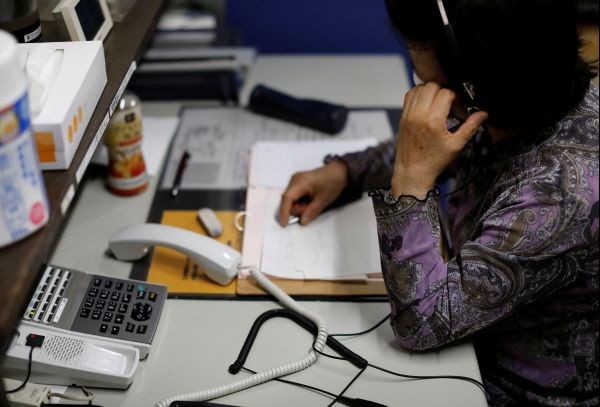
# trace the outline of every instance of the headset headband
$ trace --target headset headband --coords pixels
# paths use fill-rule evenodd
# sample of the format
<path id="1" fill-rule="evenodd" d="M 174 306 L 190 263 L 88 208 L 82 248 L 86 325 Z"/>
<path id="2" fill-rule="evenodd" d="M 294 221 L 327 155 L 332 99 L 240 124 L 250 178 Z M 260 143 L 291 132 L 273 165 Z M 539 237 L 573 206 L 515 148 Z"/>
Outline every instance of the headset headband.
<path id="1" fill-rule="evenodd" d="M 437 0 L 437 5 L 444 27 L 444 32 L 450 52 L 452 66 L 451 79 L 457 82 L 458 89 L 462 92 L 465 100 L 464 101 L 469 114 L 479 110 L 478 108 L 474 106 L 475 98 L 475 93 L 473 83 L 464 77 L 465 68 L 462 64 L 459 47 L 451 24 L 450 23 L 442 0 Z"/>

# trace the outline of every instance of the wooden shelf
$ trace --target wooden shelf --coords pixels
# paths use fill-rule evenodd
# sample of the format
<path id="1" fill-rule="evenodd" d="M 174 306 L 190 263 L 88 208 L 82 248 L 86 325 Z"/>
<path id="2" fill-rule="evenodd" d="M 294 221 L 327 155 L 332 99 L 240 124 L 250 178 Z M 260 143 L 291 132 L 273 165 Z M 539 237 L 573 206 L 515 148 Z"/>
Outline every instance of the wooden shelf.
<path id="1" fill-rule="evenodd" d="M 122 22 L 116 23 L 104 43 L 107 75 L 108 81 L 69 169 L 62 171 L 44 171 L 45 183 L 51 207 L 50 222 L 41 230 L 16 244 L 0 249 L 0 346 L 4 349 L 11 337 L 27 300 L 37 281 L 42 264 L 49 258 L 59 237 L 69 205 L 76 192 L 78 184 L 101 137 L 115 104 L 118 100 L 155 27 L 164 0 L 138 0 Z M 43 26 L 44 41 L 56 39 L 56 31 L 52 22 Z"/>

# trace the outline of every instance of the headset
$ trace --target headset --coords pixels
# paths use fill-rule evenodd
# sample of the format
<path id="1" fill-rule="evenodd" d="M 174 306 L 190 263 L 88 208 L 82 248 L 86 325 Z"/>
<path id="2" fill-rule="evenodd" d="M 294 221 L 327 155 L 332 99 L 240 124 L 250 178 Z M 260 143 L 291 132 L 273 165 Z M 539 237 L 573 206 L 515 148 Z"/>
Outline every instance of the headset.
<path id="1" fill-rule="evenodd" d="M 481 110 L 476 106 L 475 97 L 475 88 L 472 81 L 466 78 L 464 74 L 466 70 L 464 66 L 457 40 L 452 26 L 450 23 L 442 0 L 436 0 L 438 9 L 444 26 L 444 35 L 449 49 L 451 69 L 449 73 L 450 78 L 455 84 L 456 89 L 460 91 L 465 106 L 469 115 Z"/>
<path id="2" fill-rule="evenodd" d="M 475 89 L 472 80 L 468 79 L 465 74 L 466 70 L 461 57 L 460 51 L 452 25 L 450 23 L 442 0 L 436 0 L 438 9 L 444 26 L 444 36 L 449 49 L 450 59 L 450 72 L 448 72 L 449 79 L 454 83 L 454 88 L 462 94 L 462 102 L 467 111 L 468 116 L 481 110 L 475 100 Z M 482 127 L 483 131 L 477 133 L 474 138 L 473 143 L 475 153 L 478 159 L 485 159 L 488 155 L 492 146 L 492 139 L 487 124 L 484 123 Z"/>

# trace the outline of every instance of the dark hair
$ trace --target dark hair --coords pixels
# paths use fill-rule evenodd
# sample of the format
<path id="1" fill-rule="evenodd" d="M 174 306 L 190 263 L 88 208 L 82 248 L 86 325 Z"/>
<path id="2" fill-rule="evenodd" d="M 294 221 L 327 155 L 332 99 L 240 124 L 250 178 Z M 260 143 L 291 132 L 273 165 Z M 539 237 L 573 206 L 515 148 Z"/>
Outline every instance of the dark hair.
<path id="1" fill-rule="evenodd" d="M 575 5 L 573 0 L 443 0 L 449 21 L 453 27 L 459 48 L 463 66 L 467 70 L 461 75 L 472 80 L 476 91 L 476 104 L 491 115 L 487 121 L 493 126 L 504 128 L 519 127 L 538 127 L 559 119 L 580 102 L 595 75 L 594 68 L 579 56 L 580 41 L 577 30 Z M 386 0 L 386 5 L 391 23 L 401 38 L 406 41 L 408 46 L 432 46 L 447 76 L 452 72 L 448 45 L 444 35 L 443 24 L 435 0 Z"/>

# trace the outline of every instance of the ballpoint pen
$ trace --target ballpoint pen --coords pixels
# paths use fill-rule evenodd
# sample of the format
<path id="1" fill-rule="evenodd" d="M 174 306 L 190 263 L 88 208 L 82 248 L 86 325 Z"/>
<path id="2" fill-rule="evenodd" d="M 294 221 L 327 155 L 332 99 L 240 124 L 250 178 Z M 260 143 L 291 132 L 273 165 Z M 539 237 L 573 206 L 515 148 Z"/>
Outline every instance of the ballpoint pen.
<path id="1" fill-rule="evenodd" d="M 187 166 L 187 162 L 191 154 L 187 151 L 185 151 L 182 156 L 179 162 L 171 191 L 171 196 L 176 197 L 179 191 L 184 173 Z"/>

